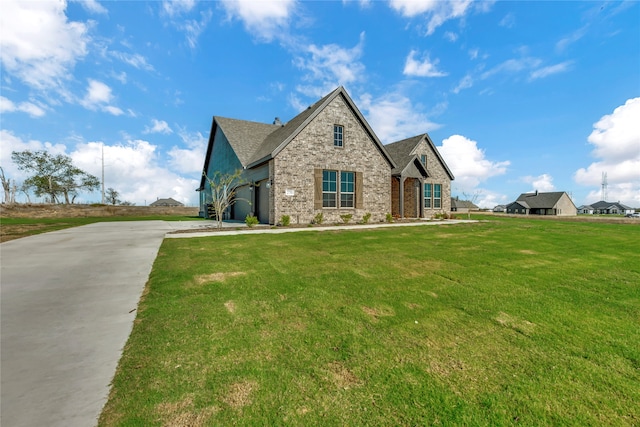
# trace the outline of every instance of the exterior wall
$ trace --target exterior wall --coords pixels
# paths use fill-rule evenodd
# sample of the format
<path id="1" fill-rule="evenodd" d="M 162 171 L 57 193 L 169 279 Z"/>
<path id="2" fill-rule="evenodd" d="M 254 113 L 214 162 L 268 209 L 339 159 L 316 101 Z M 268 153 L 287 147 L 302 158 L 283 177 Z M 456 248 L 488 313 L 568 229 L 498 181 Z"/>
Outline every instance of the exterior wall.
<path id="1" fill-rule="evenodd" d="M 216 171 L 223 173 L 234 173 L 235 170 L 242 169 L 242 165 L 230 145 L 227 139 L 218 126 L 213 137 L 213 149 L 206 173 L 208 177 L 213 177 Z M 200 216 L 207 217 L 207 210 L 206 205 L 211 202 L 211 187 L 206 179 L 204 188 L 201 192 L 200 197 Z"/>
<path id="2" fill-rule="evenodd" d="M 400 177 L 392 177 L 392 184 L 391 189 L 392 191 L 391 195 L 392 199 L 392 209 L 391 211 L 392 215 L 396 216 L 400 215 L 399 197 Z"/>
<path id="3" fill-rule="evenodd" d="M 272 189 L 274 205 L 272 223 L 277 223 L 283 215 L 289 215 L 293 224 L 307 224 L 313 221 L 315 215 L 321 212 L 326 222 L 341 222 L 340 214 L 352 214 L 354 222 L 359 220 L 367 213 L 372 213 L 371 222 L 383 221 L 387 213 L 391 213 L 391 167 L 345 101 L 342 96 L 338 96 L 317 115 L 315 119 L 292 140 L 273 160 Z M 314 176 L 315 169 L 361 172 L 363 180 L 362 184 L 362 209 L 350 208 L 329 208 L 315 209 L 314 204 L 315 185 Z M 344 147 L 333 147 L 333 125 L 340 125 L 344 127 Z"/>
<path id="4" fill-rule="evenodd" d="M 554 207 L 556 210 L 556 215 L 561 216 L 573 216 L 577 215 L 577 208 L 566 193 L 563 194 Z"/>
<path id="5" fill-rule="evenodd" d="M 404 206 L 404 217 L 409 218 L 416 218 L 420 216 L 420 212 L 419 205 L 422 201 L 422 199 L 420 191 L 423 191 L 422 185 L 418 179 L 412 178 L 406 178 L 404 185 L 404 200 L 403 198 Z M 419 184 L 416 187 L 416 181 Z M 418 201 L 418 197 L 421 199 Z"/>
<path id="6" fill-rule="evenodd" d="M 431 176 L 423 181 L 425 183 L 440 184 L 442 185 L 441 208 L 437 209 L 432 208 L 424 209 L 424 217 L 431 217 L 439 213 L 447 213 L 451 211 L 451 181 L 447 172 L 438 159 L 436 154 L 427 141 L 424 140 L 419 143 L 411 154 L 416 154 L 419 159 L 421 155 L 427 155 L 427 170 Z"/>

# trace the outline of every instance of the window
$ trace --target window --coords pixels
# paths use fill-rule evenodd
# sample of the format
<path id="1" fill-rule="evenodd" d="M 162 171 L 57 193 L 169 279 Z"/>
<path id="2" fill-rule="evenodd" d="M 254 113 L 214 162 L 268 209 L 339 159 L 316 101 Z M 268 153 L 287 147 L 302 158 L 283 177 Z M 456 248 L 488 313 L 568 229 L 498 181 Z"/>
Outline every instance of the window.
<path id="1" fill-rule="evenodd" d="M 340 207 L 347 207 L 354 208 L 354 196 L 355 192 L 354 177 L 354 172 L 341 172 L 340 185 Z"/>
<path id="2" fill-rule="evenodd" d="M 343 147 L 343 126 L 338 125 L 334 125 L 334 146 L 339 147 Z"/>
<path id="3" fill-rule="evenodd" d="M 336 207 L 337 191 L 337 171 L 323 170 L 322 177 L 322 207 Z"/>
<path id="4" fill-rule="evenodd" d="M 433 205 L 434 209 L 437 209 L 441 208 L 441 184 L 434 184 L 433 199 Z"/>
<path id="5" fill-rule="evenodd" d="M 428 183 L 424 183 L 424 207 L 427 208 L 431 208 L 432 187 L 432 184 Z"/>
<path id="6" fill-rule="evenodd" d="M 427 163 L 427 156 L 423 154 L 423 155 L 420 156 L 421 162 L 426 169 Z"/>

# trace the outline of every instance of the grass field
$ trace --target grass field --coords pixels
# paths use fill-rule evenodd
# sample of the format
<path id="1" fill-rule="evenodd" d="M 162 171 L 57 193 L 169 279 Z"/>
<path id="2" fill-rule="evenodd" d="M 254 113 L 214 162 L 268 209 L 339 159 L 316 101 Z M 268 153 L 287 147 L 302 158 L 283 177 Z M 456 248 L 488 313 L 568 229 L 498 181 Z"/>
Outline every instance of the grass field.
<path id="1" fill-rule="evenodd" d="M 640 425 L 640 225 L 607 224 L 514 219 L 497 219 L 473 224 L 323 232 L 165 240 L 158 255 L 99 426 L 296 425 L 300 426 L 421 425 Z"/>

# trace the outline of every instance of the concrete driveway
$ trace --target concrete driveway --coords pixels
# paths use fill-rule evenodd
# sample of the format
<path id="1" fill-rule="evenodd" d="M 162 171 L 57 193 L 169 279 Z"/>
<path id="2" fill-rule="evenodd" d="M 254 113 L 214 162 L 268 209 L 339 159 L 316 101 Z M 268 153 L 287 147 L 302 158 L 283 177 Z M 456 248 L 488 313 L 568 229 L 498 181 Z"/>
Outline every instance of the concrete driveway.
<path id="1" fill-rule="evenodd" d="M 108 396 L 109 386 L 135 318 L 137 305 L 160 245 L 166 233 L 179 228 L 202 227 L 202 222 L 183 222 L 144 221 L 99 223 L 33 236 L 0 244 L 1 280 L 0 309 L 0 383 L 0 425 L 8 427 L 61 426 L 94 427 Z"/>

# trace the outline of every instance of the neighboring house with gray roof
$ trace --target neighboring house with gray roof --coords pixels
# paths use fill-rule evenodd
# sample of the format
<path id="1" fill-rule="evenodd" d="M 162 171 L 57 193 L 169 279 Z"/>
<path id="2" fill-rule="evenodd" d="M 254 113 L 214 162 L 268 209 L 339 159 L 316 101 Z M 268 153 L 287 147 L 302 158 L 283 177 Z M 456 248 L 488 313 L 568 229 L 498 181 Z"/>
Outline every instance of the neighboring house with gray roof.
<path id="1" fill-rule="evenodd" d="M 582 206 L 578 209 L 580 213 L 600 214 L 620 214 L 624 215 L 635 211 L 634 209 L 619 202 L 614 202 L 599 201 L 597 202 L 586 206 Z"/>
<path id="2" fill-rule="evenodd" d="M 571 216 L 577 215 L 577 209 L 571 199 L 566 192 L 540 192 L 536 191 L 535 193 L 524 193 L 519 196 L 517 200 L 511 203 L 506 206 L 506 213 L 513 214 L 542 215 Z"/>
<path id="3" fill-rule="evenodd" d="M 390 154 L 396 165 L 392 170 L 391 196 L 392 200 L 392 214 L 401 217 L 431 217 L 439 213 L 448 213 L 451 209 L 451 182 L 454 177 L 427 133 L 423 134 L 385 145 L 385 149 Z"/>
<path id="4" fill-rule="evenodd" d="M 210 202 L 210 188 L 204 174 L 211 177 L 217 172 L 231 174 L 238 169 L 242 170 L 243 185 L 237 188 L 237 202 L 224 214 L 227 219 L 244 220 L 248 214 L 256 215 L 261 223 L 277 224 L 283 215 L 289 215 L 292 224 L 311 223 L 320 212 L 326 222 L 340 221 L 340 215 L 352 213 L 354 222 L 371 212 L 371 221 L 382 221 L 391 210 L 391 170 L 397 167 L 389 154 L 343 87 L 339 87 L 283 125 L 277 118 L 272 125 L 214 116 L 200 186 L 200 211 L 202 216 L 207 216 Z"/>
<path id="5" fill-rule="evenodd" d="M 159 198 L 155 201 L 153 202 L 148 206 L 153 207 L 180 207 L 184 206 L 184 204 L 171 198 Z"/>
<path id="6" fill-rule="evenodd" d="M 473 211 L 478 211 L 481 209 L 472 202 L 467 200 L 460 200 L 458 196 L 454 198 L 451 198 L 451 211 L 454 212 L 467 213 Z"/>

